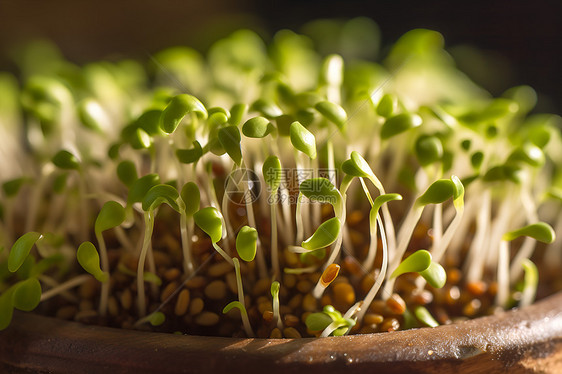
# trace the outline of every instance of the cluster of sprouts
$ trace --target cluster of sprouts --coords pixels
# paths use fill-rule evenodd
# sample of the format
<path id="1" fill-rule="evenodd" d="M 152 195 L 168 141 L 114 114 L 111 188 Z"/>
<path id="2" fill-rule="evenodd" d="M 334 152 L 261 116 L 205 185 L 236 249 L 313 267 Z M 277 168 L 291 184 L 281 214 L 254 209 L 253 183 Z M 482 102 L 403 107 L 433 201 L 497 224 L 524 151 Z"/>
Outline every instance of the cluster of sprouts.
<path id="1" fill-rule="evenodd" d="M 401 275 L 411 273 L 412 292 L 445 287 L 450 266 L 462 271 L 462 285 L 495 284 L 493 306 L 505 309 L 534 302 L 540 269 L 562 267 L 561 241 L 556 241 L 553 226 L 562 228 L 562 142 L 559 116 L 532 113 L 537 96 L 530 86 L 514 87 L 495 99 L 456 69 L 439 33 L 421 29 L 406 33 L 381 58 L 376 25 L 363 17 L 347 22 L 319 21 L 306 26 L 303 36 L 287 30 L 278 32 L 267 44 L 252 31 L 240 30 L 214 44 L 205 56 L 187 47 L 174 47 L 155 54 L 146 67 L 134 60 L 104 61 L 78 66 L 64 60 L 51 45 L 41 42 L 18 51 L 21 81 L 8 73 L 0 73 L 0 199 L 0 330 L 8 327 L 14 309 L 33 311 L 39 303 L 58 296 L 78 304 L 73 290 L 94 278 L 100 283 L 96 314 L 105 319 L 117 289 L 116 274 L 130 276 L 133 280 L 135 326 L 164 324 L 166 299 L 154 309 L 164 277 L 155 259 L 157 237 L 172 236 L 180 250 L 173 258 L 186 283 L 211 263 L 225 262 L 235 278 L 231 299 L 219 300 L 221 312 L 230 317 L 238 309 L 244 336 L 256 336 L 256 320 L 262 317 L 277 331 L 270 336 L 293 337 L 300 332 L 285 328 L 284 306 L 291 295 L 284 283 L 287 275 L 314 280 L 310 290 L 301 291 L 313 302 L 302 316 L 306 332 L 315 336 L 344 335 L 361 326 L 374 301 L 384 301 L 395 314 L 431 327 L 439 324 L 428 305 L 405 305 L 395 286 Z M 336 310 L 325 293 L 343 277 L 358 276 L 370 275 L 373 281 L 345 310 Z M 256 317 L 247 293 L 258 282 L 265 282 L 269 308 Z M 554 243 L 542 250 L 543 258 L 534 257 L 538 242 Z M 120 258 L 133 257 L 136 269 L 126 268 Z M 361 217 L 353 230 L 349 222 L 352 216 Z M 359 230 L 363 239 L 353 240 Z"/>

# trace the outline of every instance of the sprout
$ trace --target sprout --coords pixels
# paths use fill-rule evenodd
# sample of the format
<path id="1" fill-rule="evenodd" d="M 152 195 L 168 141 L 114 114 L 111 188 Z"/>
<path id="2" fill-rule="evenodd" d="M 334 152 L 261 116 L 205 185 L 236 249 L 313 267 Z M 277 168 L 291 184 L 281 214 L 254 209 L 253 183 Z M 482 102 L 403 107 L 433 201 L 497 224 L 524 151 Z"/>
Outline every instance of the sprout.
<path id="1" fill-rule="evenodd" d="M 314 159 L 316 158 L 316 143 L 314 135 L 297 121 L 296 121 L 291 124 L 290 129 L 290 137 L 292 145 L 299 151 L 307 155 L 309 158 Z"/>
<path id="2" fill-rule="evenodd" d="M 406 113 L 402 113 L 389 118 L 386 120 L 381 129 L 381 133 L 380 135 L 383 140 L 385 140 L 402 133 L 410 129 L 418 127 L 422 124 L 422 120 L 420 116 L 415 114 Z"/>
<path id="3" fill-rule="evenodd" d="M 103 271 L 100 267 L 100 257 L 94 245 L 90 242 L 83 242 L 79 247 L 76 254 L 77 259 L 82 268 L 92 275 L 100 282 L 104 283 L 108 283 L 109 279 L 109 274 L 107 271 Z"/>
<path id="4" fill-rule="evenodd" d="M 11 272 L 16 272 L 23 264 L 26 259 L 29 255 L 31 249 L 36 242 L 42 238 L 42 234 L 35 232 L 28 232 L 20 237 L 13 245 L 9 254 L 8 261 L 8 270 Z"/>
<path id="5" fill-rule="evenodd" d="M 252 138 L 263 138 L 272 132 L 275 128 L 271 122 L 267 119 L 263 117 L 253 117 L 244 123 L 242 127 L 242 131 L 245 136 Z"/>
<path id="6" fill-rule="evenodd" d="M 322 223 L 317 229 L 311 237 L 302 242 L 301 246 L 306 249 L 310 251 L 326 247 L 334 243 L 340 234 L 340 230 L 341 224 L 338 218 L 334 217 Z"/>
<path id="7" fill-rule="evenodd" d="M 248 226 L 243 226 L 240 230 L 237 236 L 236 241 L 236 248 L 239 255 L 241 259 L 247 262 L 252 262 L 256 255 L 257 247 L 258 234 L 256 229 Z"/>
<path id="8" fill-rule="evenodd" d="M 332 102 L 328 101 L 321 101 L 315 104 L 315 109 L 320 113 L 328 120 L 334 124 L 342 131 L 347 121 L 347 115 L 344 109 L 340 106 Z"/>
<path id="9" fill-rule="evenodd" d="M 215 249 L 225 260 L 234 265 L 233 259 L 224 252 L 217 244 L 221 239 L 222 235 L 222 216 L 216 208 L 212 207 L 203 208 L 194 214 L 195 224 L 203 230 L 206 234 L 210 236 L 212 244 Z"/>
<path id="10" fill-rule="evenodd" d="M 324 306 L 323 312 L 317 313 L 312 313 L 307 317 L 305 322 L 308 328 L 312 331 L 323 331 L 320 335 L 322 337 L 333 335 L 334 336 L 341 336 L 347 334 L 349 331 L 356 323 L 354 319 L 343 317 L 340 312 L 334 309 L 331 305 Z"/>
<path id="11" fill-rule="evenodd" d="M 269 201 L 271 222 L 271 255 L 272 265 L 275 277 L 280 276 L 278 241 L 277 236 L 278 235 L 277 228 L 277 219 L 276 198 L 279 187 L 281 183 L 281 164 L 279 158 L 276 156 L 269 156 L 264 162 L 262 169 L 262 173 L 265 181 L 270 189 Z"/>
<path id="12" fill-rule="evenodd" d="M 238 167 L 241 165 L 242 159 L 242 153 L 240 144 L 241 138 L 239 129 L 235 126 L 229 126 L 220 129 L 218 133 L 218 138 L 222 146 Z"/>
<path id="13" fill-rule="evenodd" d="M 416 306 L 414 310 L 414 314 L 417 319 L 426 325 L 430 327 L 435 327 L 439 326 L 439 324 L 433 317 L 427 309 L 423 306 Z"/>
<path id="14" fill-rule="evenodd" d="M 272 282 L 270 291 L 273 299 L 273 303 L 272 307 L 273 309 L 273 319 L 276 320 L 277 327 L 282 330 L 283 326 L 279 310 L 279 299 L 280 283 L 277 281 L 273 281 L 275 282 Z"/>
<path id="15" fill-rule="evenodd" d="M 163 131 L 169 134 L 173 133 L 186 115 L 192 112 L 196 113 L 197 116 L 202 119 L 206 119 L 208 115 L 207 111 L 201 102 L 193 96 L 186 94 L 181 94 L 174 97 L 162 113 L 160 126 Z"/>

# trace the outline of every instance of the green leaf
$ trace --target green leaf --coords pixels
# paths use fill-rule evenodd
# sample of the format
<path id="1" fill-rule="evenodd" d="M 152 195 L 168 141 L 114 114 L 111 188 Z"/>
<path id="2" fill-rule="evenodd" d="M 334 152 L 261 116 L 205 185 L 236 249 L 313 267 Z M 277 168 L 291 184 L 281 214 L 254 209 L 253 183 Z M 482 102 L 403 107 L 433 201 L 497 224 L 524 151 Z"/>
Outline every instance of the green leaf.
<path id="1" fill-rule="evenodd" d="M 307 316 L 305 323 L 308 329 L 312 331 L 321 331 L 328 327 L 333 321 L 331 317 L 328 314 L 321 312 L 317 313 L 312 313 Z"/>
<path id="2" fill-rule="evenodd" d="M 455 183 L 448 179 L 439 179 L 431 184 L 428 188 L 416 201 L 416 205 L 420 206 L 424 206 L 430 204 L 439 204 L 457 195 L 459 192 Z"/>
<path id="3" fill-rule="evenodd" d="M 19 177 L 21 178 L 16 178 L 5 182 L 2 184 L 2 188 L 7 198 L 15 197 L 21 188 L 29 179 L 24 177 Z"/>
<path id="4" fill-rule="evenodd" d="M 546 243 L 551 243 L 555 240 L 556 236 L 554 229 L 548 224 L 544 222 L 538 222 L 507 233 L 503 235 L 503 240 L 510 241 L 522 236 L 528 236 L 533 238 L 541 242 Z"/>
<path id="5" fill-rule="evenodd" d="M 506 163 L 525 163 L 533 167 L 537 168 L 542 166 L 545 162 L 545 156 L 543 152 L 540 148 L 535 145 L 530 143 L 526 143 L 526 144 L 514 150 L 510 155 Z"/>
<path id="6" fill-rule="evenodd" d="M 53 164 L 59 168 L 65 170 L 79 170 L 80 166 L 79 160 L 71 153 L 65 150 L 61 150 L 55 154 L 55 155 L 52 159 Z"/>
<path id="7" fill-rule="evenodd" d="M 221 240 L 222 234 L 222 215 L 216 208 L 212 207 L 207 207 L 200 210 L 194 214 L 194 218 L 196 225 L 202 229 L 206 234 L 210 236 L 212 242 L 216 243 Z"/>
<path id="8" fill-rule="evenodd" d="M 158 312 L 151 313 L 148 317 L 148 319 L 149 323 L 153 326 L 158 326 L 162 325 L 165 321 L 166 317 L 164 313 L 158 311 Z"/>
<path id="9" fill-rule="evenodd" d="M 439 323 L 437 322 L 426 308 L 422 306 L 418 306 L 414 308 L 414 314 L 419 321 L 430 327 L 435 327 L 439 326 Z"/>
<path id="10" fill-rule="evenodd" d="M 376 110 L 377 114 L 383 117 L 387 118 L 391 116 L 395 111 L 397 106 L 397 101 L 395 96 L 391 94 L 385 94 L 380 100 L 376 108 Z"/>
<path id="11" fill-rule="evenodd" d="M 352 151 L 350 159 L 347 160 L 342 163 L 342 170 L 347 174 L 354 177 L 359 177 L 366 178 L 372 181 L 377 187 L 382 186 L 378 180 L 375 176 L 372 170 L 366 160 L 356 151 Z"/>
<path id="12" fill-rule="evenodd" d="M 246 114 L 249 108 L 247 104 L 242 103 L 238 103 L 233 105 L 230 111 L 231 115 L 228 122 L 232 125 L 236 126 L 241 122 L 243 118 Z"/>
<path id="13" fill-rule="evenodd" d="M 37 232 L 28 232 L 20 237 L 13 245 L 9 254 L 8 261 L 8 268 L 10 272 L 16 272 L 22 265 L 26 259 L 30 252 L 33 245 L 43 236 Z"/>
<path id="14" fill-rule="evenodd" d="M 152 137 L 143 129 L 134 125 L 129 125 L 122 129 L 121 136 L 124 141 L 130 144 L 132 148 L 137 150 L 150 148 L 152 144 Z"/>
<path id="15" fill-rule="evenodd" d="M 41 294 L 42 290 L 39 281 L 35 278 L 30 278 L 28 279 L 17 283 L 12 296 L 12 300 L 13 306 L 17 309 L 28 312 L 34 310 L 40 302 Z"/>
<path id="16" fill-rule="evenodd" d="M 272 132 L 275 128 L 271 122 L 267 119 L 263 117 L 258 116 L 250 119 L 243 124 L 242 129 L 243 134 L 248 137 L 253 138 L 262 138 L 266 136 Z"/>
<path id="17" fill-rule="evenodd" d="M 419 273 L 429 268 L 432 262 L 432 258 L 430 253 L 426 250 L 418 250 L 403 260 L 400 264 L 394 271 L 391 275 L 391 278 L 394 278 L 405 273 L 414 272 Z"/>
<path id="18" fill-rule="evenodd" d="M 0 331 L 6 329 L 10 324 L 12 319 L 13 313 L 13 309 L 14 309 L 12 301 L 12 296 L 10 291 L 7 291 L 0 295 Z"/>
<path id="19" fill-rule="evenodd" d="M 464 186 L 460 179 L 455 175 L 454 175 L 450 177 L 455 187 L 455 192 L 453 196 L 454 202 L 458 209 L 458 207 L 463 205 L 464 203 L 464 193 L 465 191 Z"/>
<path id="20" fill-rule="evenodd" d="M 224 307 L 222 312 L 223 314 L 227 314 L 227 313 L 234 308 L 238 308 L 243 314 L 247 314 L 247 312 L 243 304 L 238 301 L 232 301 Z"/>
<path id="21" fill-rule="evenodd" d="M 296 121 L 291 124 L 290 129 L 290 139 L 293 146 L 298 150 L 304 153 L 312 159 L 315 159 L 317 154 L 316 149 L 316 143 L 314 135 L 297 121 Z"/>
<path id="22" fill-rule="evenodd" d="M 427 269 L 426 269 L 418 273 L 433 287 L 436 288 L 441 288 L 445 285 L 447 277 L 445 269 L 438 263 L 432 262 Z"/>
<path id="23" fill-rule="evenodd" d="M 535 294 L 538 286 L 539 278 L 539 272 L 537 267 L 531 260 L 527 259 L 523 259 L 522 264 L 524 271 L 524 279 L 523 294 L 527 290 L 532 290 L 533 294 Z"/>
<path id="24" fill-rule="evenodd" d="M 165 134 L 160 127 L 160 120 L 163 111 L 159 109 L 150 109 L 142 113 L 134 123 L 134 126 L 141 129 L 149 135 L 152 136 L 157 136 Z"/>
<path id="25" fill-rule="evenodd" d="M 95 230 L 96 234 L 101 234 L 102 232 L 120 225 L 124 222 L 126 216 L 124 207 L 120 204 L 114 201 L 107 201 L 102 207 L 96 219 L 95 224 Z"/>
<path id="26" fill-rule="evenodd" d="M 151 283 L 157 286 L 161 286 L 162 284 L 162 280 L 155 274 L 151 272 L 147 271 L 143 272 L 143 278 L 145 282 Z"/>
<path id="27" fill-rule="evenodd" d="M 200 192 L 198 187 L 196 183 L 192 182 L 187 182 L 182 188 L 180 194 L 181 198 L 185 205 L 185 212 L 187 216 L 193 216 L 200 208 Z"/>
<path id="28" fill-rule="evenodd" d="M 271 285 L 270 290 L 272 297 L 274 298 L 278 297 L 280 290 L 280 283 L 277 281 L 273 281 Z"/>
<path id="29" fill-rule="evenodd" d="M 272 191 L 276 191 L 281 183 L 282 175 L 282 167 L 279 158 L 276 156 L 269 156 L 264 162 L 262 169 L 263 176 L 265 181 L 268 185 Z"/>
<path id="30" fill-rule="evenodd" d="M 484 160 L 484 156 L 483 152 L 479 151 L 477 151 L 473 153 L 471 157 L 471 165 L 472 165 L 474 169 L 478 170 L 482 164 L 483 160 Z"/>
<path id="31" fill-rule="evenodd" d="M 334 217 L 322 223 L 317 229 L 311 237 L 302 242 L 301 246 L 308 250 L 314 250 L 326 247 L 332 244 L 336 240 L 339 235 L 341 226 L 341 222 L 338 218 Z"/>
<path id="32" fill-rule="evenodd" d="M 79 247 L 77 251 L 77 258 L 78 262 L 82 267 L 85 271 L 92 275 L 99 281 L 103 283 L 108 280 L 108 274 L 102 271 L 100 267 L 100 258 L 97 249 L 91 242 L 87 241 L 82 243 Z"/>
<path id="33" fill-rule="evenodd" d="M 157 185 L 160 181 L 159 175 L 155 173 L 151 173 L 153 174 L 148 174 L 136 180 L 133 184 L 129 192 L 128 199 L 128 205 L 142 201 L 147 193 L 153 186 Z"/>
<path id="34" fill-rule="evenodd" d="M 258 99 L 251 105 L 250 110 L 252 111 L 261 113 L 264 117 L 269 118 L 275 118 L 281 116 L 283 112 L 276 104 L 270 101 L 267 101 L 263 99 Z"/>
<path id="35" fill-rule="evenodd" d="M 142 209 L 145 211 L 153 210 L 160 205 L 164 203 L 168 204 L 171 208 L 180 213 L 180 209 L 177 202 L 179 195 L 178 191 L 173 187 L 167 184 L 158 184 L 150 189 L 145 196 L 142 201 Z"/>
<path id="36" fill-rule="evenodd" d="M 510 181 L 520 185 L 521 181 L 521 168 L 517 165 L 512 163 L 503 165 L 495 166 L 491 168 L 484 174 L 483 179 L 486 182 L 503 182 Z"/>
<path id="37" fill-rule="evenodd" d="M 229 126 L 219 129 L 218 134 L 218 138 L 220 143 L 225 150 L 235 163 L 236 165 L 240 165 L 242 160 L 242 154 L 240 142 L 241 142 L 241 137 L 239 129 L 235 126 Z"/>
<path id="38" fill-rule="evenodd" d="M 80 102 L 77 107 L 78 116 L 82 124 L 86 127 L 90 129 L 98 132 L 102 132 L 107 125 L 108 117 L 105 111 L 98 101 L 88 98 Z"/>
<path id="39" fill-rule="evenodd" d="M 239 255 L 241 259 L 247 262 L 251 262 L 256 256 L 257 246 L 258 234 L 256 229 L 248 226 L 243 226 L 238 233 L 236 240 L 236 248 Z"/>
<path id="40" fill-rule="evenodd" d="M 194 96 L 186 94 L 181 94 L 174 97 L 163 111 L 161 117 L 160 126 L 163 131 L 169 134 L 174 132 L 182 120 L 188 113 L 195 112 L 200 119 L 207 119 L 208 115 L 207 111 L 203 104 Z"/>
<path id="41" fill-rule="evenodd" d="M 203 149 L 198 141 L 193 141 L 193 148 L 189 149 L 176 149 L 176 156 L 180 162 L 186 164 L 190 164 L 198 161 L 202 157 L 203 153 Z"/>
<path id="42" fill-rule="evenodd" d="M 400 194 L 394 193 L 387 193 L 389 194 L 380 195 L 374 200 L 372 209 L 370 210 L 373 211 L 378 212 L 378 211 L 382 205 L 391 201 L 397 201 L 402 200 L 402 196 Z"/>
<path id="43" fill-rule="evenodd" d="M 313 201 L 317 201 L 323 203 L 329 203 L 332 205 L 336 205 L 342 202 L 342 198 L 341 193 L 335 187 L 328 179 L 324 178 L 312 178 L 306 180 L 301 183 L 299 187 L 299 191 L 308 198 Z"/>
<path id="44" fill-rule="evenodd" d="M 138 178 L 136 167 L 133 161 L 128 160 L 124 160 L 119 163 L 117 167 L 117 175 L 119 179 L 123 184 L 129 188 L 131 188 L 135 182 Z"/>
<path id="45" fill-rule="evenodd" d="M 55 178 L 53 182 L 53 190 L 58 194 L 62 194 L 64 191 L 66 187 L 67 181 L 69 174 L 68 172 L 63 172 L 55 176 Z"/>
<path id="46" fill-rule="evenodd" d="M 440 139 L 436 136 L 432 135 L 423 134 L 416 140 L 415 147 L 415 154 L 417 159 L 421 166 L 426 166 L 441 160 L 443 153 L 443 146 Z"/>
<path id="47" fill-rule="evenodd" d="M 385 140 L 402 133 L 410 129 L 420 126 L 422 123 L 422 119 L 419 115 L 415 114 L 407 113 L 402 113 L 389 118 L 386 120 L 381 129 L 381 138 Z"/>
<path id="48" fill-rule="evenodd" d="M 337 104 L 329 101 L 321 101 L 315 104 L 315 109 L 325 118 L 336 125 L 341 131 L 344 128 L 347 121 L 347 114 L 343 108 Z"/>

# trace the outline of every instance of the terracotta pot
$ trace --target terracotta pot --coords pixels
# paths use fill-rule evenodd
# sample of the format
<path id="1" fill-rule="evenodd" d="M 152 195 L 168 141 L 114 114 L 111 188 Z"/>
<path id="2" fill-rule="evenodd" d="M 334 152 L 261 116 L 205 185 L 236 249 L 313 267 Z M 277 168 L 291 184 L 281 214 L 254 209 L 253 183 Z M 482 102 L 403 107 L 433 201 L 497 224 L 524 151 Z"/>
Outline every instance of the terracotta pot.
<path id="1" fill-rule="evenodd" d="M 341 373 L 348 369 L 350 373 L 398 372 L 422 373 L 562 373 L 562 292 L 529 307 L 495 316 L 486 317 L 451 325 L 397 332 L 329 338 L 281 339 L 241 339 L 174 335 L 88 326 L 30 314 L 17 313 L 11 326 L 0 334 L 0 371 L 4 373 L 26 373 L 30 372 L 51 373 L 221 373 L 289 373 L 293 372 L 322 373 Z"/>

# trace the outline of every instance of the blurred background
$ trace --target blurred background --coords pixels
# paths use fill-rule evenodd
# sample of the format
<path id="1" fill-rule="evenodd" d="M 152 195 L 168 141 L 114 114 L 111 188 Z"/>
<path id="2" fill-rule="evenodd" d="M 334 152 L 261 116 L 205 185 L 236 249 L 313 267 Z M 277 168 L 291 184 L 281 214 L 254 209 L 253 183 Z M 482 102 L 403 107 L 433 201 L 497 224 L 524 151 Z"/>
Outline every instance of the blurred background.
<path id="1" fill-rule="evenodd" d="M 365 15 L 376 21 L 380 28 L 383 49 L 408 30 L 421 27 L 437 30 L 444 35 L 447 47 L 456 58 L 458 66 L 496 96 L 512 85 L 527 84 L 535 88 L 540 96 L 538 110 L 562 114 L 562 4 L 559 0 L 511 1 L 437 1 L 424 3 L 400 0 L 369 1 L 351 0 L 206 0 L 202 1 L 182 0 L 107 0 L 90 1 L 68 0 L 0 0 L 0 69 L 16 71 L 13 61 L 14 52 L 21 43 L 39 37 L 50 39 L 56 43 L 67 58 L 78 63 L 104 58 L 134 57 L 147 60 L 151 54 L 165 47 L 176 45 L 189 45 L 204 52 L 215 39 L 241 27 L 254 29 L 267 40 L 278 30 L 288 28 L 299 31 L 307 21 L 321 18 L 348 18 Z M 479 53 L 468 53 L 476 46 Z"/>

